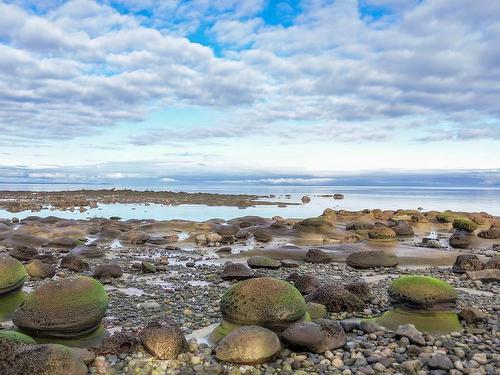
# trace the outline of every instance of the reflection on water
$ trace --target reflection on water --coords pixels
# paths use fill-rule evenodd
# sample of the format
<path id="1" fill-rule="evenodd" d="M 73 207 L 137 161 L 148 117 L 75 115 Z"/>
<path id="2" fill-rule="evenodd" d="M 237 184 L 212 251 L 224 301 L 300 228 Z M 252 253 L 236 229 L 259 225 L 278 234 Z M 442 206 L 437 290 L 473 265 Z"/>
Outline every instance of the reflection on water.
<path id="1" fill-rule="evenodd" d="M 456 313 L 451 311 L 434 311 L 412 310 L 408 310 L 400 308 L 394 308 L 394 309 L 386 312 L 380 317 L 375 319 L 376 322 L 382 326 L 392 330 L 396 331 L 400 325 L 413 324 L 419 331 L 434 334 L 441 334 L 453 332 L 459 332 L 463 330 Z"/>
<path id="2" fill-rule="evenodd" d="M 70 347 L 83 348 L 87 348 L 99 346 L 102 342 L 106 336 L 106 331 L 102 325 L 94 331 L 88 334 L 81 336 L 73 338 L 47 337 L 32 337 L 36 342 L 40 344 L 46 344 L 48 343 L 64 345 Z"/>
<path id="3" fill-rule="evenodd" d="M 0 322 L 7 321 L 11 319 L 13 314 L 17 307 L 22 304 L 26 296 L 25 292 L 21 290 L 4 295 L 0 296 Z"/>

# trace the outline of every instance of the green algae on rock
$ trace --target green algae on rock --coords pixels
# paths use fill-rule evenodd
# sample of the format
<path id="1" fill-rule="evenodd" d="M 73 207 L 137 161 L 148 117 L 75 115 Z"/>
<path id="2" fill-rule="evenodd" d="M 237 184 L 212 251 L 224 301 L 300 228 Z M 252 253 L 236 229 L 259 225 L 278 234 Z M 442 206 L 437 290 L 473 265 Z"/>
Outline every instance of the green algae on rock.
<path id="1" fill-rule="evenodd" d="M 17 343 L 26 344 L 36 344 L 35 340 L 29 336 L 22 333 L 16 331 L 6 330 L 0 330 L 0 341 L 4 340 Z"/>
<path id="2" fill-rule="evenodd" d="M 478 225 L 473 221 L 467 218 L 458 218 L 454 220 L 452 225 L 455 229 L 459 230 L 463 230 L 469 232 L 473 232 L 477 229 Z"/>
<path id="3" fill-rule="evenodd" d="M 373 321 L 388 329 L 396 331 L 400 325 L 413 324 L 419 331 L 434 334 L 443 334 L 453 332 L 461 332 L 463 328 L 460 323 L 457 314 L 453 311 L 437 311 L 411 310 L 400 308 L 395 308 L 387 312 Z"/>
<path id="4" fill-rule="evenodd" d="M 388 291 L 390 297 L 395 304 L 404 305 L 422 309 L 429 308 L 436 306 L 454 306 L 457 299 L 458 295 L 454 288 L 447 282 L 433 277 L 416 275 L 402 276 L 392 282 Z"/>
<path id="5" fill-rule="evenodd" d="M 268 277 L 261 277 L 242 281 L 234 285 L 225 292 L 221 298 L 220 309 L 224 322 L 239 325 L 256 325 L 272 329 L 278 331 L 282 330 L 292 323 L 306 319 L 306 304 L 301 292 L 288 282 Z"/>
<path id="6" fill-rule="evenodd" d="M 76 348 L 89 348 L 98 347 L 102 344 L 106 337 L 107 333 L 102 323 L 98 328 L 91 332 L 75 337 L 33 337 L 37 344 L 55 344 L 62 345 L 67 347 Z"/>
<path id="7" fill-rule="evenodd" d="M 36 336 L 71 337 L 84 335 L 98 328 L 108 306 L 108 296 L 102 284 L 92 278 L 81 276 L 54 281 L 50 281 L 40 286 L 27 296 L 24 304 L 15 311 L 12 322 L 19 328 Z"/>
<path id="8" fill-rule="evenodd" d="M 394 240 L 396 237 L 396 233 L 393 229 L 386 227 L 382 226 L 378 227 L 378 226 L 373 228 L 368 231 L 368 237 L 373 240 Z"/>
<path id="9" fill-rule="evenodd" d="M 26 279 L 27 275 L 26 271 L 23 264 L 16 259 L 8 255 L 0 255 L 0 295 L 6 294 L 20 289 L 23 285 Z"/>

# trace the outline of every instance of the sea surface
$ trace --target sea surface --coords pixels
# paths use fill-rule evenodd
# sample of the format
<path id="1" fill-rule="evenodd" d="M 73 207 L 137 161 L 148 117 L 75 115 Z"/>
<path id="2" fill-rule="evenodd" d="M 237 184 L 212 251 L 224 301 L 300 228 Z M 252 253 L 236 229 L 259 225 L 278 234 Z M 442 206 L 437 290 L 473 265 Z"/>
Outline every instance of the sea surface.
<path id="1" fill-rule="evenodd" d="M 52 215 L 64 218 L 85 219 L 85 218 L 118 216 L 124 219 L 151 219 L 162 220 L 179 219 L 200 221 L 215 218 L 228 219 L 248 215 L 270 217 L 278 215 L 289 218 L 302 218 L 320 215 L 325 208 L 352 210 L 371 209 L 417 209 L 442 211 L 447 210 L 471 212 L 487 212 L 494 215 L 500 215 L 500 188 L 448 187 L 374 186 L 276 186 L 237 185 L 231 184 L 213 186 L 203 185 L 173 185 L 156 187 L 138 186 L 51 184 L 36 185 L 30 184 L 10 185 L 2 184 L 0 190 L 58 191 L 63 190 L 125 188 L 139 190 L 154 190 L 240 194 L 275 195 L 275 197 L 262 199 L 282 202 L 286 204 L 299 203 L 282 208 L 275 206 L 259 206 L 244 208 L 220 206 L 190 205 L 171 206 L 155 204 L 146 205 L 140 204 L 100 204 L 98 208 L 89 210 L 85 212 L 55 211 L 48 209 L 33 213 L 29 211 L 11 213 L 0 209 L 0 218 L 23 218 L 31 215 L 44 216 Z M 320 195 L 342 193 L 345 197 L 342 201 Z M 305 195 L 311 196 L 311 203 L 301 204 L 300 198 Z"/>

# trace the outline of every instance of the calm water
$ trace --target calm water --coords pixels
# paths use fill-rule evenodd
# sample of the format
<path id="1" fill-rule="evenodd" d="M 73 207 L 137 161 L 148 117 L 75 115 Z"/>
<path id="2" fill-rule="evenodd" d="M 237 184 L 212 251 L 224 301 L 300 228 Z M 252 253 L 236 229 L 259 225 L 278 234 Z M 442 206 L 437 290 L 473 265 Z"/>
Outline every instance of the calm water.
<path id="1" fill-rule="evenodd" d="M 271 200 L 287 203 L 300 203 L 300 198 L 304 195 L 309 195 L 312 200 L 309 204 L 292 205 L 282 209 L 275 206 L 259 206 L 242 209 L 235 207 L 213 207 L 201 205 L 182 205 L 178 206 L 119 204 L 101 205 L 96 209 L 91 209 L 83 213 L 77 212 L 44 210 L 36 213 L 24 212 L 13 214 L 0 209 L 0 217 L 5 218 L 17 217 L 21 218 L 31 215 L 45 216 L 52 215 L 67 218 L 85 218 L 118 216 L 124 219 L 154 219 L 159 220 L 178 219 L 195 220 L 199 221 L 214 218 L 230 219 L 238 216 L 251 215 L 270 217 L 277 215 L 292 218 L 300 218 L 316 216 L 322 213 L 325 208 L 355 210 L 380 208 L 381 209 L 416 209 L 421 207 L 425 210 L 449 210 L 473 212 L 485 211 L 491 214 L 500 215 L 500 188 L 439 188 L 417 187 L 370 187 L 344 186 L 340 187 L 324 186 L 247 186 L 233 185 L 215 186 L 194 185 L 190 186 L 166 186 L 148 189 L 153 190 L 164 190 L 194 192 L 203 192 L 268 195 L 273 193 L 276 197 Z M 110 188 L 114 186 L 96 185 L 87 186 L 75 185 L 0 185 L 1 190 L 25 190 L 42 191 Z M 335 200 L 331 198 L 320 197 L 319 195 L 341 193 L 345 195 L 345 200 Z M 137 190 L 145 190 L 149 187 L 132 187 Z M 290 198 L 284 196 L 290 193 Z"/>

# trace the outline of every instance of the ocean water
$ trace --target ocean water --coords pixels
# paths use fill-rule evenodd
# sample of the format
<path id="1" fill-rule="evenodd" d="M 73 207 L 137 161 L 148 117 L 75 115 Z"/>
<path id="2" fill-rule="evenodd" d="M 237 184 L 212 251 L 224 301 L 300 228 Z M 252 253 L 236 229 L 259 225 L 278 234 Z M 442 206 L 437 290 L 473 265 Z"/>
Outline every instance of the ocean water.
<path id="1" fill-rule="evenodd" d="M 274 186 L 238 185 L 230 184 L 214 186 L 200 185 L 169 185 L 159 187 L 95 185 L 1 185 L 0 190 L 21 190 L 44 191 L 89 189 L 130 188 L 138 190 L 162 190 L 192 192 L 205 192 L 235 194 L 275 195 L 275 197 L 262 199 L 289 203 L 301 203 L 282 208 L 275 206 L 259 206 L 244 208 L 219 206 L 189 205 L 168 206 L 153 204 L 147 206 L 138 204 L 103 204 L 96 208 L 85 212 L 53 211 L 48 209 L 33 213 L 28 211 L 12 214 L 0 209 L 0 218 L 24 217 L 32 215 L 45 216 L 52 215 L 65 218 L 83 219 L 88 218 L 118 216 L 124 219 L 154 219 L 159 220 L 180 219 L 200 221 L 215 218 L 228 219 L 248 215 L 256 215 L 264 217 L 270 217 L 278 215 L 289 218 L 302 218 L 320 215 L 325 208 L 355 210 L 380 208 L 381 209 L 416 209 L 421 208 L 425 211 L 434 210 L 442 211 L 449 210 L 471 212 L 487 212 L 494 215 L 500 215 L 500 188 L 481 188 L 467 187 L 445 188 L 397 186 Z M 320 195 L 342 193 L 345 197 L 342 201 Z M 303 205 L 299 199 L 304 195 L 311 197 L 311 202 Z"/>

